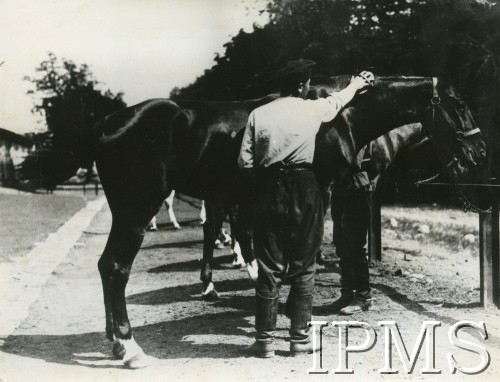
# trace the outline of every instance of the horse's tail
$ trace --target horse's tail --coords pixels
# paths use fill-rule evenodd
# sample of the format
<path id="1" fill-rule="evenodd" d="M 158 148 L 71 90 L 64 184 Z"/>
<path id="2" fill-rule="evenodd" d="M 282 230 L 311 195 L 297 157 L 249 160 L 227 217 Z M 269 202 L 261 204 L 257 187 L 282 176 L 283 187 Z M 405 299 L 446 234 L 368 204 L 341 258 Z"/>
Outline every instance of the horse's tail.
<path id="1" fill-rule="evenodd" d="M 95 127 L 85 127 L 72 132 L 71 140 L 66 144 L 53 144 L 50 148 L 44 147 L 36 150 L 28 155 L 16 170 L 17 174 L 19 188 L 32 191 L 38 188 L 42 188 L 53 189 L 57 185 L 74 176 L 79 168 L 91 168 L 95 158 L 97 136 Z"/>

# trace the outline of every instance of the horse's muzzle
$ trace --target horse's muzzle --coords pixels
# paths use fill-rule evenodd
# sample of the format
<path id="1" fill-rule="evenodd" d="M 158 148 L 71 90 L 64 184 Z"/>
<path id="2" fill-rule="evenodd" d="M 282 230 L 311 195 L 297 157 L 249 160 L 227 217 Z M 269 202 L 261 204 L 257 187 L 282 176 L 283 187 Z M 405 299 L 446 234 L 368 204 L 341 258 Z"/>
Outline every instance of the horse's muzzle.
<path id="1" fill-rule="evenodd" d="M 449 162 L 448 167 L 450 171 L 452 176 L 458 181 L 464 181 L 472 176 L 484 165 L 487 154 L 484 145 L 477 145 L 480 147 L 474 147 L 470 146 L 462 148 L 460 155 L 458 157 L 456 156 Z"/>

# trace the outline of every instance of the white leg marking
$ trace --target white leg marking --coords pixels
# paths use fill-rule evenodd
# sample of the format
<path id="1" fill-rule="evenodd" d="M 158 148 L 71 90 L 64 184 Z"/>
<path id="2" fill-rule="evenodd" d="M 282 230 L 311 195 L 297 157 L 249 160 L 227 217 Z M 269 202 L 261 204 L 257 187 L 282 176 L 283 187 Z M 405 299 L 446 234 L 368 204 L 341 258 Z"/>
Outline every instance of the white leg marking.
<path id="1" fill-rule="evenodd" d="M 204 224 L 206 220 L 206 214 L 205 203 L 203 199 L 202 202 L 200 213 L 200 216 L 201 224 Z"/>
<path id="2" fill-rule="evenodd" d="M 142 348 L 138 345 L 134 339 L 135 338 L 132 338 L 128 340 L 123 339 L 119 339 L 117 340 L 123 348 L 125 351 L 125 353 L 123 357 L 123 361 L 125 362 L 129 360 L 133 357 L 143 352 Z"/>
<path id="3" fill-rule="evenodd" d="M 156 216 L 154 216 L 151 221 L 149 227 L 150 230 L 155 231 L 158 229 L 157 226 L 157 221 Z"/>
<path id="4" fill-rule="evenodd" d="M 175 195 L 175 190 L 172 190 L 171 194 L 167 197 L 165 201 L 169 216 L 169 217 L 175 228 L 179 229 L 181 228 L 178 222 L 177 221 L 173 208 L 173 203 Z"/>
<path id="5" fill-rule="evenodd" d="M 224 245 L 226 245 L 230 244 L 232 240 L 230 235 L 229 235 L 225 229 L 221 229 L 221 233 L 224 239 Z"/>
<path id="6" fill-rule="evenodd" d="M 253 262 L 247 263 L 247 271 L 249 275 L 253 282 L 255 282 L 257 281 L 258 273 L 258 267 L 257 262 L 254 258 Z"/>
<path id="7" fill-rule="evenodd" d="M 238 242 L 236 240 L 233 250 L 234 259 L 232 265 L 239 268 L 246 264 L 245 263 L 244 260 L 242 256 L 241 249 Z"/>

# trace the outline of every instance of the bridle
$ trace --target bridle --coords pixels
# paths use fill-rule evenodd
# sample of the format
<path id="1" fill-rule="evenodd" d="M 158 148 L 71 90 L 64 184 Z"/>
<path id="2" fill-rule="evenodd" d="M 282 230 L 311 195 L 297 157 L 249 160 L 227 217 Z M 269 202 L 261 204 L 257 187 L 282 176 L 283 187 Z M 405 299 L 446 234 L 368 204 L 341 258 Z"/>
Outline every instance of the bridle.
<path id="1" fill-rule="evenodd" d="M 432 77 L 433 94 L 430 101 L 431 105 L 431 122 L 429 126 L 430 134 L 430 138 L 437 135 L 436 117 L 437 109 L 441 103 L 441 98 L 439 95 L 437 88 L 438 79 L 436 77 Z M 477 213 L 486 213 L 492 210 L 490 209 L 484 210 L 478 207 L 471 202 L 460 189 L 458 185 L 455 185 L 454 190 L 458 197 L 462 201 L 464 212 L 471 211 Z M 468 139 L 478 134 L 481 135 L 481 130 L 477 127 L 470 130 L 455 131 L 455 141 L 460 144 L 466 139 Z M 460 160 L 453 154 L 452 159 L 443 166 L 447 171 Z M 439 177 L 440 173 L 438 172 L 437 174 L 426 179 L 415 182 L 416 186 L 427 183 Z M 446 118 L 451 119 L 444 109 L 440 109 Z M 464 127 L 470 126 L 467 122 Z"/>

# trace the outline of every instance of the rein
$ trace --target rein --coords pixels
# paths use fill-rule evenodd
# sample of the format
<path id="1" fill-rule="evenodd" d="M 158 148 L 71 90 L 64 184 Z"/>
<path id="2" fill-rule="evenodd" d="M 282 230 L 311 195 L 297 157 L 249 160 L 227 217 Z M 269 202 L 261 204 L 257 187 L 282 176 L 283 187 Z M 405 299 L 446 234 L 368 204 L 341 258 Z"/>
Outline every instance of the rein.
<path id="1" fill-rule="evenodd" d="M 491 207 L 485 210 L 472 203 L 460 189 L 459 186 L 454 185 L 453 190 L 462 203 L 464 212 L 471 211 L 475 213 L 487 213 L 491 212 Z M 436 132 L 435 119 L 436 109 L 441 103 L 441 99 L 439 96 L 437 88 L 438 79 L 436 77 L 432 77 L 433 93 L 431 100 L 432 110 L 432 117 L 431 130 Z M 457 131 L 455 137 L 458 142 L 462 142 L 465 139 L 481 133 L 480 129 L 476 127 L 477 128 L 467 131 Z M 440 175 L 439 171 L 437 174 L 426 179 L 416 181 L 415 184 L 417 187 L 423 184 L 429 183 L 431 181 L 437 179 Z M 445 165 L 446 170 L 449 168 L 455 163 L 459 161 L 455 154 L 454 154 L 452 159 Z"/>

